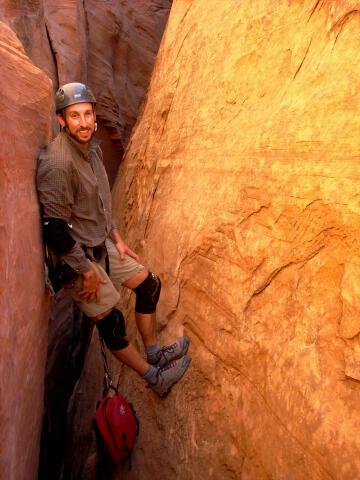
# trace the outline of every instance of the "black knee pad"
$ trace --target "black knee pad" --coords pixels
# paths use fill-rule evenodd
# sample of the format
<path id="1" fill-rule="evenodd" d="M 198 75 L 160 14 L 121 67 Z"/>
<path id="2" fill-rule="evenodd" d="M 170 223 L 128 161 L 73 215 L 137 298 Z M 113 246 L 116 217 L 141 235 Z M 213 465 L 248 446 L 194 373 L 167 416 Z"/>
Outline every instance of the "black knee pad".
<path id="1" fill-rule="evenodd" d="M 156 306 L 159 299 L 161 288 L 161 282 L 159 277 L 153 273 L 149 271 L 148 277 L 139 285 L 133 290 L 136 294 L 136 303 L 135 310 L 136 312 L 145 314 L 154 313 L 156 310 Z"/>
<path id="2" fill-rule="evenodd" d="M 65 254 L 72 249 L 76 242 L 71 236 L 69 232 L 69 228 L 67 222 L 59 218 L 45 217 L 43 220 L 43 233 L 44 239 L 47 245 L 54 250 L 57 255 L 61 255 Z"/>
<path id="3" fill-rule="evenodd" d="M 100 320 L 95 322 L 101 336 L 104 340 L 107 347 L 111 350 L 119 350 L 123 349 L 127 347 L 129 343 L 125 338 L 126 334 L 125 320 L 122 314 L 118 309 L 114 308 L 107 316 Z"/>

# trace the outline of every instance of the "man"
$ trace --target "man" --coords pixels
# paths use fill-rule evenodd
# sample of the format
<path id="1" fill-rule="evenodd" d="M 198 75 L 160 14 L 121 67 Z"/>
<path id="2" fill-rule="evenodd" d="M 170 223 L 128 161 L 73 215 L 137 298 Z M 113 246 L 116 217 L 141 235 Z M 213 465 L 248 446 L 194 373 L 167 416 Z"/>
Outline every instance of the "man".
<path id="1" fill-rule="evenodd" d="M 140 265 L 138 256 L 125 244 L 111 218 L 111 198 L 109 184 L 102 160 L 102 153 L 97 141 L 93 136 L 96 129 L 96 100 L 90 89 L 82 83 L 68 83 L 57 91 L 55 100 L 57 117 L 62 130 L 54 141 L 41 151 L 38 162 L 37 185 L 43 216 L 43 232 L 46 243 L 59 259 L 57 267 L 65 290 L 84 313 L 94 321 L 107 346 L 118 359 L 141 375 L 158 395 L 164 396 L 184 374 L 191 360 L 186 354 L 189 343 L 188 337 L 181 337 L 172 344 L 161 348 L 156 341 L 155 313 L 161 287 L 160 279 Z M 146 362 L 126 337 L 124 317 L 116 306 L 119 300 L 119 289 L 121 285 L 133 290 L 136 295 L 135 317 L 146 351 Z M 106 261 L 110 266 L 109 277 L 106 273 Z"/>

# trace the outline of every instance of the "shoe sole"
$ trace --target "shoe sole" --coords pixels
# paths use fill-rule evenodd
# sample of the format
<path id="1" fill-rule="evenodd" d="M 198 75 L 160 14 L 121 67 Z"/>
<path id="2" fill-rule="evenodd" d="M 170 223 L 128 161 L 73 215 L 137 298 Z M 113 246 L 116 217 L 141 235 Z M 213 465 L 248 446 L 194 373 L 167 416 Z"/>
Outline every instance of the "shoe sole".
<path id="1" fill-rule="evenodd" d="M 191 360 L 191 358 L 187 356 L 185 358 L 183 355 L 184 360 L 188 363 L 186 363 L 186 367 L 183 371 L 183 372 L 176 382 L 169 387 L 164 391 L 161 394 L 157 392 L 160 397 L 162 398 L 166 396 L 170 391 L 174 385 L 175 385 L 179 382 L 186 372 L 190 364 Z"/>

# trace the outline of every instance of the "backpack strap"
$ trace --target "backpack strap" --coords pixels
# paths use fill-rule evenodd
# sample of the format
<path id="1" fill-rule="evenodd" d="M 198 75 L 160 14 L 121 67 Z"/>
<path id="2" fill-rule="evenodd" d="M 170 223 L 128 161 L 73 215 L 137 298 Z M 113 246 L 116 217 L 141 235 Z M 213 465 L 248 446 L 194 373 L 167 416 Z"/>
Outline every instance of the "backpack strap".
<path id="1" fill-rule="evenodd" d="M 103 359 L 104 371 L 104 384 L 103 397 L 105 397 L 107 393 L 110 388 L 114 390 L 116 395 L 118 392 L 117 388 L 113 385 L 113 383 L 112 376 L 111 376 L 108 365 L 107 360 L 105 349 L 105 344 L 103 338 L 101 337 L 99 332 L 98 331 L 101 350 L 101 354 Z"/>

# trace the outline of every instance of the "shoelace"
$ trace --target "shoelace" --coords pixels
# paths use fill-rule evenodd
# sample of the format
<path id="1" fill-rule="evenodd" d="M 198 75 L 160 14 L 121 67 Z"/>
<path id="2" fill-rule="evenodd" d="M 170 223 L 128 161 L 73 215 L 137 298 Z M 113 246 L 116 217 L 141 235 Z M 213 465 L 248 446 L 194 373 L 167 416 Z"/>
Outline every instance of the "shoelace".
<path id="1" fill-rule="evenodd" d="M 175 349 L 177 346 L 177 342 L 174 342 L 174 343 L 168 346 L 165 346 L 161 348 L 161 352 L 164 353 L 172 353 Z"/>
<path id="2" fill-rule="evenodd" d="M 167 370 L 176 366 L 176 361 L 172 361 L 174 362 L 171 362 L 167 365 L 166 366 L 161 368 L 157 368 L 157 382 L 153 385 L 157 385 L 160 379 L 161 382 L 165 381 L 162 373 Z M 147 388 L 149 388 L 152 386 L 149 384 L 148 383 Z"/>
<path id="3" fill-rule="evenodd" d="M 166 366 L 159 369 L 159 373 L 161 373 L 167 370 L 176 366 L 176 361 L 172 361 L 174 362 L 171 362 L 167 365 Z"/>

